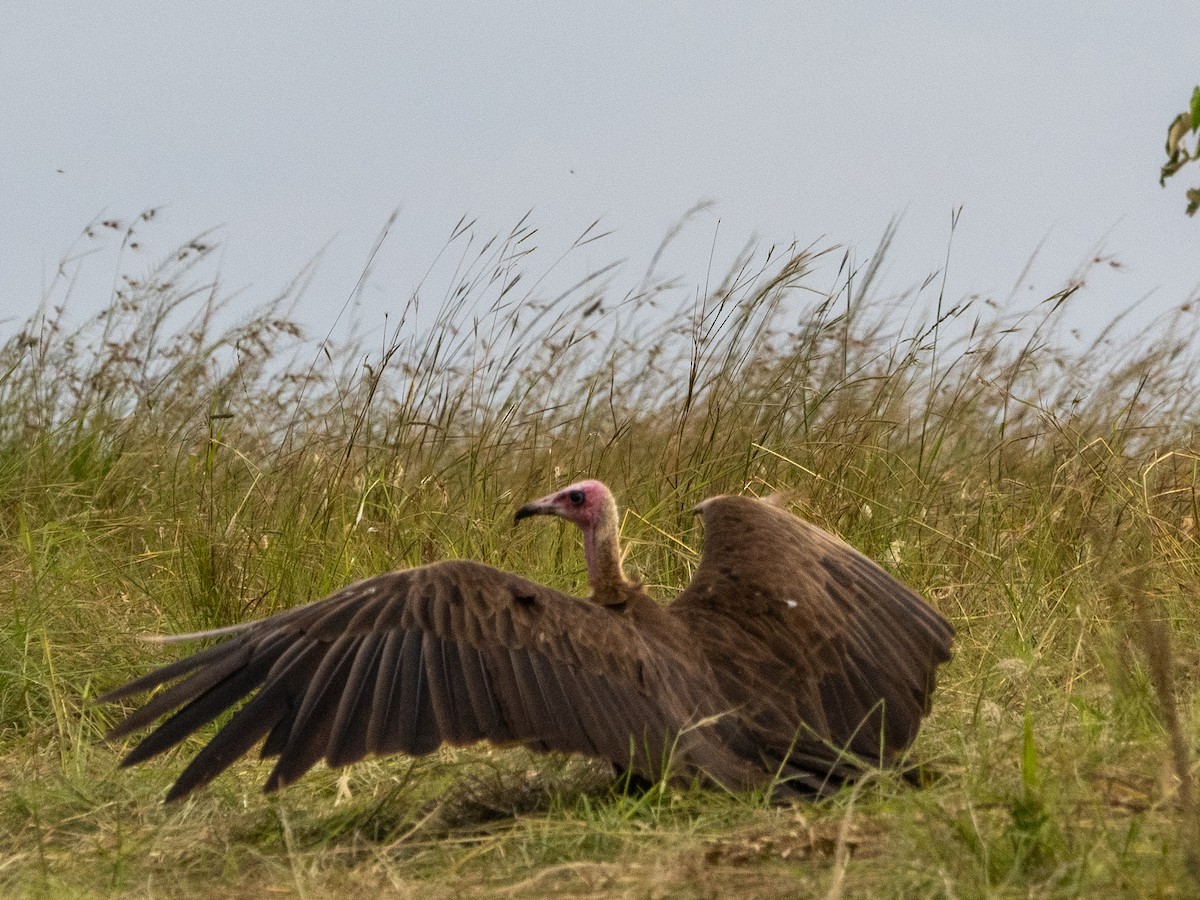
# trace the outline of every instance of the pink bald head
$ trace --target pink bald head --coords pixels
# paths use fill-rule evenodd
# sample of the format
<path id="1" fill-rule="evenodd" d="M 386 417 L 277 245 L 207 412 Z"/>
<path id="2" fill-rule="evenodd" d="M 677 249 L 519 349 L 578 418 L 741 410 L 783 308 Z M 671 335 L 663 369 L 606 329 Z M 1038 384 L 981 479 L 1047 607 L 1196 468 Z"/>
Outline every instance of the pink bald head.
<path id="1" fill-rule="evenodd" d="M 593 601 L 605 606 L 623 604 L 637 587 L 626 579 L 623 571 L 618 535 L 618 513 L 615 500 L 607 487 L 598 480 L 583 480 L 544 497 L 526 504 L 515 512 L 515 521 L 534 515 L 554 515 L 574 523 L 582 529 L 585 557 Z"/>
<path id="2" fill-rule="evenodd" d="M 615 502 L 607 486 L 597 480 L 584 480 L 568 486 L 552 494 L 524 505 L 515 513 L 514 522 L 535 515 L 555 515 L 574 523 L 586 532 L 595 528 L 601 521 L 608 507 Z"/>

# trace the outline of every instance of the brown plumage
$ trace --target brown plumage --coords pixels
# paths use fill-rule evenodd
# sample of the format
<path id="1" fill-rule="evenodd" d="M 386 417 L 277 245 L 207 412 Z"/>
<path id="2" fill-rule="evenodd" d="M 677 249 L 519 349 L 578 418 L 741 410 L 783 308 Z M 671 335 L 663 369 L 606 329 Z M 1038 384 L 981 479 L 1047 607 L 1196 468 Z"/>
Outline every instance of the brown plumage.
<path id="1" fill-rule="evenodd" d="M 294 781 L 322 758 L 330 766 L 346 765 L 373 753 L 426 754 L 445 743 L 493 742 L 592 755 L 651 780 L 662 776 L 668 762 L 674 778 L 702 777 L 735 790 L 769 786 L 778 794 L 827 793 L 870 766 L 898 764 L 928 711 L 937 667 L 948 659 L 953 628 L 923 600 L 847 544 L 770 503 L 738 495 L 712 498 L 697 506 L 705 525 L 705 548 L 692 583 L 668 606 L 659 605 L 623 575 L 617 533 L 617 508 L 609 490 L 598 481 L 584 481 L 520 508 L 515 518 L 552 513 L 582 528 L 592 596 L 584 600 L 476 562 L 448 561 L 390 573 L 350 585 L 325 599 L 247 624 L 180 638 L 230 635 L 226 640 L 130 682 L 100 698 L 108 702 L 169 684 L 110 733 L 120 738 L 174 713 L 130 751 L 123 766 L 143 761 L 174 745 L 249 695 L 253 695 L 186 767 L 167 796 L 174 800 L 207 783 L 262 739 L 262 757 L 277 759 L 264 789 L 272 791 Z"/>

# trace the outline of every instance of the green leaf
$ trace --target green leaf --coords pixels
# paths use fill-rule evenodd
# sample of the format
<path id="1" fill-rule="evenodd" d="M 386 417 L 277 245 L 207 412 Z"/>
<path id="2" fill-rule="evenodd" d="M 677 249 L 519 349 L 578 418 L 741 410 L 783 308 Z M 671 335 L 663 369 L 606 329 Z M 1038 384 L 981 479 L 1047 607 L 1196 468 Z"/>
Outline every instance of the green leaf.
<path id="1" fill-rule="evenodd" d="M 1200 126 L 1200 86 L 1196 86 L 1191 97 L 1190 107 L 1192 130 L 1197 130 Z"/>

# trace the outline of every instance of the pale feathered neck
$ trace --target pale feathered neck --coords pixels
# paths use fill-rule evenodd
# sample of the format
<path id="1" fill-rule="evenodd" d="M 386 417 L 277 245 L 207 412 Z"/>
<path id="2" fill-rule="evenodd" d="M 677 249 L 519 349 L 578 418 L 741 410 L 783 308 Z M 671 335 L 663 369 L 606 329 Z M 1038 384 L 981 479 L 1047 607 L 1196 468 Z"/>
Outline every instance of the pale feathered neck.
<path id="1" fill-rule="evenodd" d="M 618 513 L 615 501 L 610 494 L 605 499 L 596 522 L 592 528 L 584 530 L 584 549 L 590 585 L 594 600 L 603 605 L 610 605 L 622 602 L 626 599 L 628 590 L 633 586 L 625 577 L 622 565 L 618 529 Z"/>

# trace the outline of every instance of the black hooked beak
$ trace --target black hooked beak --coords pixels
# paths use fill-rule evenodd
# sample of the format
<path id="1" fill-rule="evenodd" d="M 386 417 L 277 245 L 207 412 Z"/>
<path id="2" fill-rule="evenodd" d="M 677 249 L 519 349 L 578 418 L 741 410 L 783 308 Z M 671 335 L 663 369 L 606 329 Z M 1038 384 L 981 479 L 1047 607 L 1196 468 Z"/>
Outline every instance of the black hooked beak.
<path id="1" fill-rule="evenodd" d="M 554 510 L 538 500 L 524 505 L 517 510 L 514 515 L 514 525 L 523 519 L 537 515 L 553 514 Z"/>

